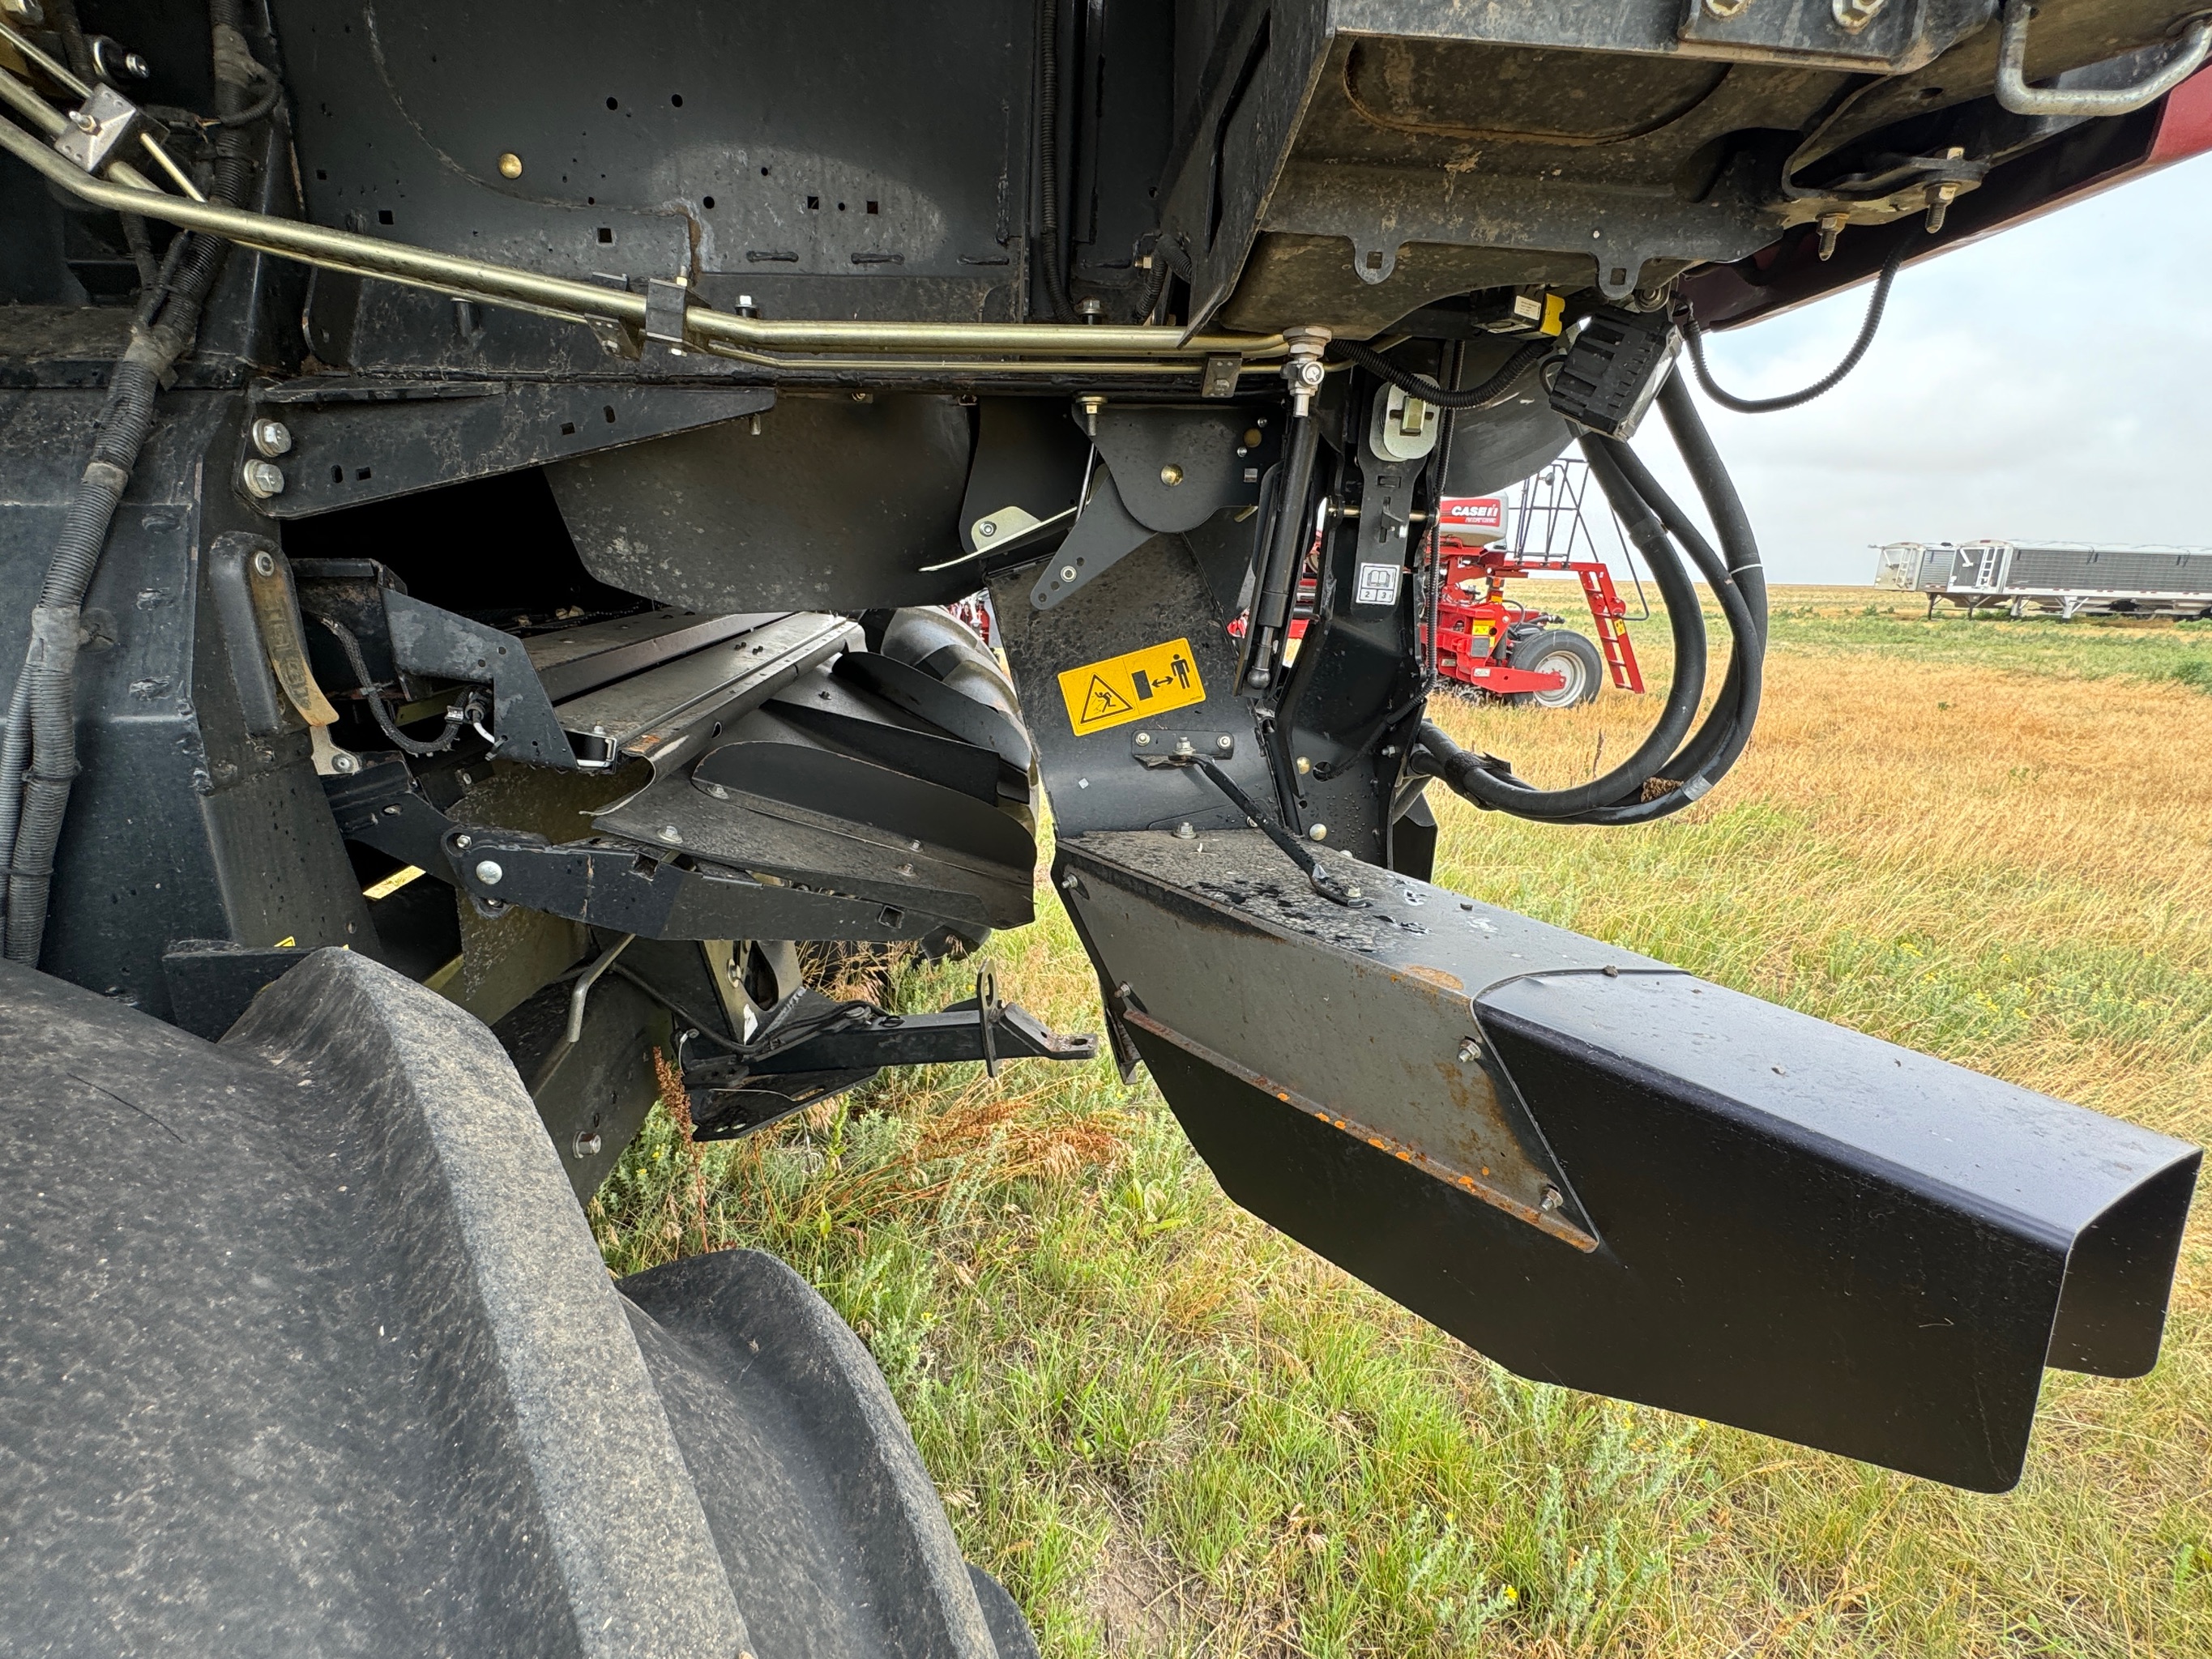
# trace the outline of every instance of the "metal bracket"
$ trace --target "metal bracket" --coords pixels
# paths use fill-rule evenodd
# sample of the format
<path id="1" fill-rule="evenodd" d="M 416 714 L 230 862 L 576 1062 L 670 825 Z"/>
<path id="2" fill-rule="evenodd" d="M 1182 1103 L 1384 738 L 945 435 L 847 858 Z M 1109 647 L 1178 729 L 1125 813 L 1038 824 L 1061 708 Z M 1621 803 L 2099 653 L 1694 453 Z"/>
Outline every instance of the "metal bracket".
<path id="1" fill-rule="evenodd" d="M 54 149 L 87 173 L 97 174 L 134 138 L 141 129 L 142 113 L 137 106 L 105 83 L 95 85 L 82 105 L 70 116 L 70 125 L 52 140 Z"/>
<path id="2" fill-rule="evenodd" d="M 1089 584 L 1152 537 L 1153 532 L 1137 521 L 1127 508 L 1109 471 L 1102 465 L 1097 471 L 1095 486 L 1073 530 L 1045 565 L 1030 593 L 1031 604 L 1038 611 L 1052 609 Z"/>
<path id="3" fill-rule="evenodd" d="M 685 1064 L 685 1083 L 701 1100 L 697 1133 L 701 1139 L 732 1138 L 764 1127 L 867 1080 L 888 1066 L 982 1061 L 992 1077 L 1004 1060 L 1030 1058 L 1081 1063 L 1097 1058 L 1099 1039 L 1091 1035 L 1062 1036 L 1051 1032 L 1020 1006 L 999 1001 L 994 967 L 986 963 L 976 976 L 976 994 L 933 1014 L 899 1015 L 863 1001 L 838 1002 L 805 987 L 781 1003 L 752 1042 L 725 1055 Z"/>

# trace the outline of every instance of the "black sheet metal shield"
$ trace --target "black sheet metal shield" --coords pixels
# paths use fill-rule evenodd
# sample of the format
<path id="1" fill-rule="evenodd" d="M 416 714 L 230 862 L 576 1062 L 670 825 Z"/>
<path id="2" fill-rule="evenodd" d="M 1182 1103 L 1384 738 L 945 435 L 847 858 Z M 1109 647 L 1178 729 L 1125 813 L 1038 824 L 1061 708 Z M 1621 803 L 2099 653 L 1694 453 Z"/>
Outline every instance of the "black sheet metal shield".
<path id="1" fill-rule="evenodd" d="M 1059 885 L 1108 988 L 1109 1007 L 1225 1190 L 1244 1206 L 1522 1375 L 1692 1413 L 1980 1491 L 2006 1490 L 2021 1474 L 2043 1367 L 2137 1376 L 2156 1359 L 2168 1290 L 2201 1154 L 2188 1145 L 1715 986 L 1662 964 L 1347 859 L 1368 908 L 1330 905 L 1257 835 L 1127 833 L 1074 836 L 1060 846 Z"/>

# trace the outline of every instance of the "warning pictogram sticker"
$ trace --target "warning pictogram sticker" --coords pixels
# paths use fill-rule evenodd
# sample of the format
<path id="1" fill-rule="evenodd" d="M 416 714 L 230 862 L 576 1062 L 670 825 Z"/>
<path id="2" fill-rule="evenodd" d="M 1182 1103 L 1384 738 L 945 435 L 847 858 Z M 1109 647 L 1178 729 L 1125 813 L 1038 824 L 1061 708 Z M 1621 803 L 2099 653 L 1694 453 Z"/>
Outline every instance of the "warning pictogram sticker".
<path id="1" fill-rule="evenodd" d="M 1074 734 L 1080 736 L 1206 701 L 1206 695 L 1188 639 L 1176 639 L 1147 648 L 1067 670 L 1058 675 L 1059 684 Z"/>

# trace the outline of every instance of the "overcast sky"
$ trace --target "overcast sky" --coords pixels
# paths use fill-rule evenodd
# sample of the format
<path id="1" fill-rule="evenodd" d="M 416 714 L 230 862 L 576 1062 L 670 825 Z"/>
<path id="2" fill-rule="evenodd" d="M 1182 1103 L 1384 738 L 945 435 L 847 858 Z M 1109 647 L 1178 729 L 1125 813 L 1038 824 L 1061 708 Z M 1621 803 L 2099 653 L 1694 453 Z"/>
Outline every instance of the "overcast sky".
<path id="1" fill-rule="evenodd" d="M 1875 566 L 1870 544 L 1996 538 L 2212 546 L 2212 168 L 2210 155 L 2174 166 L 1902 271 L 1877 340 L 1852 377 L 1799 410 L 1747 417 L 1705 404 L 1707 418 L 1750 512 L 1772 580 L 1866 584 Z M 1864 284 L 1770 321 L 1708 338 L 1714 379 L 1735 394 L 1755 398 L 1796 389 L 1829 371 L 1856 334 L 1869 289 Z M 1636 440 L 1638 450 L 1686 503 L 1693 500 L 1656 412 Z"/>

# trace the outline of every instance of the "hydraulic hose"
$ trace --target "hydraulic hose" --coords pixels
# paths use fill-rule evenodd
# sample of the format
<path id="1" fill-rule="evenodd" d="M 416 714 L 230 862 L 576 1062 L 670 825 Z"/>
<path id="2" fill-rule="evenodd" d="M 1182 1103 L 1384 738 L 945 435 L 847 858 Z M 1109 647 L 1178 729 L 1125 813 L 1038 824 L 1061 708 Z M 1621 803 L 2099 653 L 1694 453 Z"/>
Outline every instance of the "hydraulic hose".
<path id="1" fill-rule="evenodd" d="M 1040 225 L 1038 259 L 1051 320 L 1064 323 L 1074 320 L 1060 264 L 1060 226 L 1059 115 L 1059 0 L 1042 0 L 1039 21 L 1041 63 L 1038 112 Z"/>
<path id="2" fill-rule="evenodd" d="M 20 759 L 22 744 L 14 706 L 21 704 L 27 719 L 28 757 L 8 861 L 5 954 L 10 961 L 37 965 L 50 903 L 54 858 L 78 766 L 76 740 L 76 672 L 82 605 L 100 559 L 115 514 L 152 422 L 155 398 L 176 361 L 187 351 L 229 245 L 217 238 L 191 233 L 173 238 L 155 283 L 141 299 L 127 347 L 109 374 L 110 390 L 90 456 L 78 483 L 31 617 L 30 641 L 0 750 L 0 788 L 12 784 L 11 751 Z M 212 56 L 219 112 L 233 114 L 246 107 L 246 88 L 266 74 L 245 45 L 241 0 L 211 0 Z M 213 196 L 231 206 L 243 200 L 252 172 L 251 143 L 241 131 L 224 131 L 217 137 Z"/>
<path id="3" fill-rule="evenodd" d="M 1661 769 L 1658 779 L 1676 787 L 1655 793 L 1647 787 L 1643 798 L 1582 821 L 1612 824 L 1644 822 L 1676 811 L 1700 797 L 1730 769 L 1749 739 L 1762 695 L 1765 639 L 1765 594 L 1753 549 L 1752 578 L 1759 583 L 1755 606 L 1740 580 L 1626 446 L 1603 440 L 1608 444 L 1628 485 L 1645 500 L 1698 562 L 1729 623 L 1732 644 L 1729 666 L 1714 706 L 1688 744 Z"/>
<path id="4" fill-rule="evenodd" d="M 1680 319 L 1681 330 L 1697 378 L 1706 393 L 1723 406 L 1743 414 L 1774 412 L 1801 406 L 1823 395 L 1847 377 L 1862 360 L 1873 342 L 1883 316 L 1893 281 L 1912 242 L 1909 236 L 1899 237 L 1880 270 L 1858 336 L 1838 367 L 1814 383 L 1796 392 L 1762 398 L 1745 398 L 1726 392 L 1713 381 L 1705 354 L 1704 330 L 1686 307 Z"/>
<path id="5" fill-rule="evenodd" d="M 1652 570 L 1665 602 L 1676 656 L 1667 698 L 1658 721 L 1632 756 L 1613 769 L 1586 784 L 1555 790 L 1534 789 L 1486 759 L 1469 757 L 1437 729 L 1448 750 L 1431 741 L 1430 726 L 1423 726 L 1422 747 L 1449 787 L 1481 805 L 1532 819 L 1567 819 L 1635 799 L 1662 770 L 1687 733 L 1702 697 L 1706 671 L 1706 644 L 1703 618 L 1694 586 L 1659 519 L 1629 486 L 1602 441 L 1586 435 L 1582 444 L 1594 476 Z"/>
<path id="6" fill-rule="evenodd" d="M 1730 664 L 1714 708 L 1686 745 L 1637 785 L 1632 795 L 1571 814 L 1528 811 L 1527 802 L 1532 792 L 1511 779 L 1504 763 L 1464 750 L 1439 728 L 1425 722 L 1414 758 L 1416 769 L 1437 777 L 1478 804 L 1546 821 L 1610 825 L 1644 823 L 1669 815 L 1700 798 L 1729 771 L 1748 742 L 1762 695 L 1766 599 L 1763 570 L 1747 515 L 1680 377 L 1662 389 L 1660 407 L 1721 539 L 1717 551 L 1627 447 L 1597 438 L 1583 440 L 1594 473 L 1616 507 L 1636 542 L 1649 556 L 1653 520 L 1681 544 L 1711 585 L 1731 629 Z"/>
<path id="7" fill-rule="evenodd" d="M 407 754 L 426 757 L 444 752 L 453 745 L 467 717 L 465 708 L 455 707 L 447 710 L 444 729 L 437 739 L 425 740 L 409 738 L 397 726 L 368 666 L 357 637 L 348 628 L 330 617 L 316 614 L 313 617 L 337 639 L 373 716 L 386 739 Z"/>
<path id="8" fill-rule="evenodd" d="M 1557 351 L 1557 343 L 1547 339 L 1528 342 L 1516 350 L 1493 375 L 1474 388 L 1450 390 L 1436 381 L 1392 363 L 1386 356 L 1365 345 L 1348 341 L 1334 341 L 1331 348 L 1349 362 L 1426 403 L 1448 410 L 1474 410 L 1492 407 L 1510 395 L 1531 373 Z"/>

